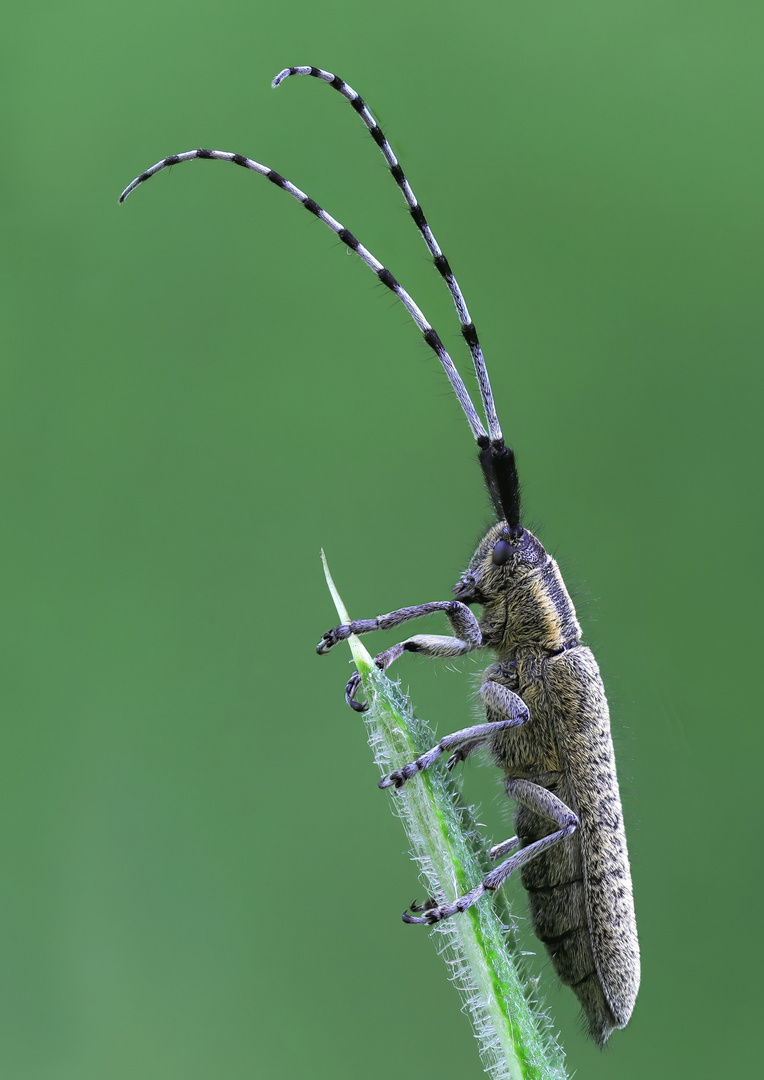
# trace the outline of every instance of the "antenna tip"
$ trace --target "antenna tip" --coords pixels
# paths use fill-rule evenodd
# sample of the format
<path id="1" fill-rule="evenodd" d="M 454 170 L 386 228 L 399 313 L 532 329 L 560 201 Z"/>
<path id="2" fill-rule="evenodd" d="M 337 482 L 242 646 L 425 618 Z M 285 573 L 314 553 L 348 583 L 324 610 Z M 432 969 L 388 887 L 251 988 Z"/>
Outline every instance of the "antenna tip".
<path id="1" fill-rule="evenodd" d="M 271 83 L 271 88 L 278 88 L 285 79 L 291 75 L 291 68 L 285 68 L 280 71 L 273 79 Z"/>

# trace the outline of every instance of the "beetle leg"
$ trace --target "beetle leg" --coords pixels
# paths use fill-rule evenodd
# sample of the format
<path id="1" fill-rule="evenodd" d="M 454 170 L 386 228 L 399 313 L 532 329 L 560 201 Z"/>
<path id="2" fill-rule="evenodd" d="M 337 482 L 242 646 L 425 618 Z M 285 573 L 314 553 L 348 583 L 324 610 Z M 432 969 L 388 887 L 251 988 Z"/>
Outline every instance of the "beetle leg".
<path id="1" fill-rule="evenodd" d="M 403 920 L 409 923 L 430 925 L 468 909 L 486 893 L 496 891 L 513 872 L 542 852 L 570 836 L 579 826 L 578 816 L 558 798 L 545 788 L 526 780 L 512 780 L 507 783 L 508 793 L 521 805 L 550 820 L 559 826 L 557 830 L 519 850 L 486 875 L 482 882 L 466 894 L 447 904 L 426 907 L 421 917 L 415 917 L 404 911 Z M 492 853 L 502 854 L 516 846 L 516 837 L 493 848 Z"/>
<path id="2" fill-rule="evenodd" d="M 405 652 L 416 652 L 430 657 L 451 658 L 463 655 L 482 646 L 482 635 L 477 620 L 468 607 L 459 601 L 453 600 L 425 604 L 401 609 L 372 619 L 356 620 L 336 627 L 324 634 L 317 647 L 318 654 L 324 654 L 339 642 L 345 640 L 352 634 L 362 634 L 378 630 L 391 629 L 408 621 L 438 612 L 445 612 L 455 636 L 435 635 L 417 635 L 395 645 L 376 656 L 373 663 L 383 672 Z M 355 672 L 346 686 L 345 695 L 347 704 L 357 711 L 366 711 L 368 705 L 357 701 L 355 697 L 361 685 L 360 675 Z"/>
<path id="3" fill-rule="evenodd" d="M 342 624 L 324 633 L 316 651 L 322 654 L 328 652 L 332 647 L 352 634 L 359 635 L 377 630 L 392 629 L 408 621 L 438 612 L 445 612 L 457 636 L 465 636 L 464 632 L 466 628 L 468 638 L 475 639 L 474 649 L 482 643 L 482 638 L 476 618 L 466 605 L 457 600 L 431 602 L 400 609 L 371 619 L 353 620 L 348 624 Z"/>
<path id="4" fill-rule="evenodd" d="M 522 712 L 527 716 L 527 708 L 521 696 L 504 685 L 490 678 L 482 683 L 479 691 L 481 700 L 488 714 L 495 713 L 506 716 L 512 716 Z"/>
<path id="5" fill-rule="evenodd" d="M 494 846 L 490 849 L 488 857 L 491 862 L 508 855 L 518 849 L 521 845 L 521 839 L 515 836 Z"/>
<path id="6" fill-rule="evenodd" d="M 478 647 L 469 640 L 443 635 L 418 635 L 392 646 L 376 656 L 373 663 L 383 672 L 406 652 L 414 652 L 432 657 L 445 658 L 453 658 L 464 655 Z M 355 671 L 345 687 L 345 698 L 348 705 L 357 711 L 366 711 L 369 705 L 357 701 L 355 697 L 361 685 L 361 675 Z"/>
<path id="7" fill-rule="evenodd" d="M 497 731 L 522 724 L 529 717 L 527 708 L 518 697 L 523 711 L 518 710 L 518 714 L 499 721 L 474 725 L 446 736 L 435 746 L 410 763 L 384 777 L 379 783 L 379 787 L 386 788 L 393 786 L 400 788 L 405 782 L 418 773 L 428 768 L 444 751 L 454 751 L 458 760 L 463 760 L 478 748 L 489 742 Z"/>
<path id="8" fill-rule="evenodd" d="M 454 751 L 446 764 L 449 771 L 460 761 L 464 760 L 477 749 L 491 741 L 497 732 L 518 726 L 529 719 L 529 710 L 520 696 L 502 685 L 490 680 L 481 685 L 480 694 L 484 704 L 503 718 L 466 728 L 444 737 L 437 745 L 412 762 L 393 772 L 380 782 L 380 787 L 400 787 L 411 777 L 427 768 L 445 751 Z M 455 641 L 446 637 L 445 641 Z"/>

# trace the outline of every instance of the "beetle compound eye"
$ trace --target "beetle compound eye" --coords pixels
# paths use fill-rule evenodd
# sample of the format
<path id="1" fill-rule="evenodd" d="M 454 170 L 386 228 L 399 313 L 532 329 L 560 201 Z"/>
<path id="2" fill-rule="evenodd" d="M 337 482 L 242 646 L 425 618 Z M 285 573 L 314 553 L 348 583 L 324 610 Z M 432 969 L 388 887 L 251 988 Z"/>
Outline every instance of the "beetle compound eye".
<path id="1" fill-rule="evenodd" d="M 515 549 L 505 540 L 499 540 L 494 547 L 493 551 L 492 560 L 493 564 L 499 566 L 505 564 Z"/>

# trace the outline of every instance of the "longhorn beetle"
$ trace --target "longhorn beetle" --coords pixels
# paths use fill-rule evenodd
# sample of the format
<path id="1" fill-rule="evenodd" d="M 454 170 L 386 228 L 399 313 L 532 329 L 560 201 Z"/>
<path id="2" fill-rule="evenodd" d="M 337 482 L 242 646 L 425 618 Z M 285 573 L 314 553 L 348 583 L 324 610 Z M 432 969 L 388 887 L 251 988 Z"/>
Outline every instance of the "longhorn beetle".
<path id="1" fill-rule="evenodd" d="M 503 859 L 475 888 L 452 903 L 438 905 L 432 900 L 403 914 L 407 923 L 432 924 L 466 910 L 488 892 L 496 891 L 516 869 L 528 894 L 533 925 L 563 983 L 570 985 L 582 1005 L 592 1037 L 601 1044 L 629 1021 L 638 989 L 640 964 L 630 874 L 606 699 L 598 667 L 590 650 L 581 643 L 581 629 L 557 564 L 522 522 L 519 485 L 514 452 L 504 441 L 479 340 L 457 281 L 387 140 L 362 98 L 338 76 L 314 67 L 290 67 L 275 76 L 274 88 L 293 75 L 310 75 L 327 83 L 349 101 L 380 149 L 455 304 L 463 337 L 471 353 L 488 431 L 484 427 L 462 379 L 436 331 L 394 276 L 347 229 L 280 173 L 239 154 L 201 148 L 167 157 L 138 176 L 120 196 L 120 203 L 139 185 L 168 166 L 197 158 L 228 161 L 259 174 L 296 199 L 340 238 L 402 303 L 442 365 L 477 442 L 479 463 L 497 520 L 479 544 L 464 574 L 453 588 L 455 599 L 421 604 L 333 628 L 324 634 L 316 650 L 322 654 L 353 634 L 389 629 L 438 611 L 445 614 L 454 636 L 422 634 L 408 638 L 374 657 L 381 672 L 408 651 L 448 659 L 487 647 L 497 658 L 486 670 L 479 693 L 487 719 L 446 736 L 436 746 L 380 781 L 380 787 L 399 788 L 448 753 L 448 769 L 485 746 L 504 773 L 506 790 L 516 803 L 516 836 L 491 848 L 490 860 Z M 361 678 L 355 673 L 344 691 L 348 704 L 359 712 L 369 707 L 356 700 Z M 483 606 L 479 620 L 469 609 L 469 603 Z"/>

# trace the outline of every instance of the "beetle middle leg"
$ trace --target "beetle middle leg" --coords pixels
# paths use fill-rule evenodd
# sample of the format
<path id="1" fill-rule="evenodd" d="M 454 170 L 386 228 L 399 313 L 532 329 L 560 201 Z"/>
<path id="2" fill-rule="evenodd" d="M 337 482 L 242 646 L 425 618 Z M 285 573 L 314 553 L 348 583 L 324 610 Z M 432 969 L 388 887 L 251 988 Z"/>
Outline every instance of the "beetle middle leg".
<path id="1" fill-rule="evenodd" d="M 520 779 L 507 781 L 507 791 L 519 804 L 548 819 L 559 826 L 557 830 L 517 851 L 493 870 L 472 890 L 451 903 L 435 906 L 428 904 L 420 908 L 412 905 L 412 910 L 423 912 L 419 918 L 404 911 L 403 920 L 408 923 L 431 925 L 471 907 L 487 892 L 495 892 L 508 878 L 516 870 L 539 854 L 573 834 L 579 825 L 579 818 L 565 803 L 545 788 L 530 781 Z M 497 857 L 516 848 L 520 841 L 515 837 L 492 848 L 492 856 Z"/>
<path id="2" fill-rule="evenodd" d="M 480 695 L 484 705 L 490 708 L 493 715 L 497 714 L 503 718 L 465 728 L 442 738 L 439 743 L 412 762 L 393 772 L 378 783 L 381 788 L 394 787 L 399 788 L 408 780 L 431 765 L 445 751 L 453 751 L 446 767 L 452 769 L 457 762 L 465 760 L 476 750 L 489 743 L 498 732 L 523 724 L 529 717 L 528 707 L 519 695 L 493 680 L 488 680 L 481 686 Z"/>
<path id="3" fill-rule="evenodd" d="M 393 786 L 397 789 L 418 773 L 428 768 L 446 751 L 453 751 L 447 767 L 452 768 L 457 761 L 465 760 L 471 753 L 488 742 L 497 731 L 522 724 L 526 717 L 521 716 L 488 723 L 474 725 L 446 736 L 435 746 L 421 755 L 414 761 L 391 773 L 378 782 L 381 789 Z"/>

